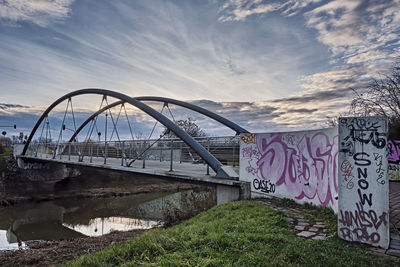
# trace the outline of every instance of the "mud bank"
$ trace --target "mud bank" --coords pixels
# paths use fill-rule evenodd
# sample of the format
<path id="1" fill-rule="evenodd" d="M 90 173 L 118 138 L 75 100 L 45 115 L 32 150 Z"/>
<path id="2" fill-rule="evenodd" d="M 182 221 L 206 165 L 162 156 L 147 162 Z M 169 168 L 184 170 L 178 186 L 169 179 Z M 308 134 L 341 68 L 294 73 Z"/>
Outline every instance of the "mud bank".
<path id="1" fill-rule="evenodd" d="M 146 231 L 144 230 L 131 230 L 133 231 L 121 232 L 115 232 L 99 237 L 82 237 L 69 240 L 49 241 L 33 241 L 27 242 L 30 249 L 23 249 L 12 251 L 0 251 L 0 266 L 57 266 L 76 258 L 83 254 L 96 252 L 112 244 L 120 243 L 125 241 Z"/>

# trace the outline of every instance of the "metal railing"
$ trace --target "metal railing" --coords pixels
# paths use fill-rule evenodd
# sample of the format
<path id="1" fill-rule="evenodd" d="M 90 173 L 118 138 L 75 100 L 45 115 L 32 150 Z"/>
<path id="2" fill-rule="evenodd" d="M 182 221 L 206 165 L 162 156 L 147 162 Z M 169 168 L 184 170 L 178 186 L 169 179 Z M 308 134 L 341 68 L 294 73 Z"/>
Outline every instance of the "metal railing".
<path id="1" fill-rule="evenodd" d="M 93 162 L 94 157 L 98 162 L 101 157 L 105 165 L 108 159 L 121 159 L 121 166 L 129 166 L 134 162 L 142 160 L 144 168 L 146 160 L 156 160 L 162 162 L 168 161 L 173 162 L 189 162 L 195 164 L 201 164 L 205 161 L 192 149 L 181 140 L 177 138 L 163 138 L 161 139 L 139 140 L 103 141 L 96 141 L 90 140 L 86 142 L 57 143 L 53 142 L 34 142 L 30 145 L 26 155 L 36 157 L 54 159 L 75 160 L 89 162 Z M 239 136 L 227 136 L 223 137 L 203 137 L 194 139 L 205 148 L 224 165 L 238 166 L 239 162 Z"/>

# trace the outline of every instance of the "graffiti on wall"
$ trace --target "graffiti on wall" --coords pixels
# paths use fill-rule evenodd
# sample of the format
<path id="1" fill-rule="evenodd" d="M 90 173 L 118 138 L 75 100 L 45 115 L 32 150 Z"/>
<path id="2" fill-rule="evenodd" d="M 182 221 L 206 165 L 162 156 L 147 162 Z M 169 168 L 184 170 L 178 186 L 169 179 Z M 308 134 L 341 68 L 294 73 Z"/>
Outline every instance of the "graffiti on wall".
<path id="1" fill-rule="evenodd" d="M 385 118 L 377 117 L 368 117 L 364 118 L 339 118 L 339 167 L 339 190 L 338 231 L 339 237 L 348 241 L 367 243 L 385 248 L 389 246 L 389 219 L 388 186 L 387 169 L 388 169 L 386 148 L 387 144 L 387 122 Z"/>
<path id="2" fill-rule="evenodd" d="M 331 128 L 322 130 L 314 131 L 282 133 L 242 134 L 241 139 L 240 179 L 251 182 L 252 186 L 252 192 L 259 194 L 265 194 L 274 196 L 291 198 L 300 202 L 310 202 L 317 205 L 330 206 L 336 211 L 337 203 L 336 197 L 338 188 L 337 179 L 337 166 L 338 143 L 337 128 Z"/>
<path id="3" fill-rule="evenodd" d="M 389 164 L 388 171 L 389 179 L 395 181 L 400 181 L 400 140 L 389 140 L 388 143 L 388 160 Z"/>

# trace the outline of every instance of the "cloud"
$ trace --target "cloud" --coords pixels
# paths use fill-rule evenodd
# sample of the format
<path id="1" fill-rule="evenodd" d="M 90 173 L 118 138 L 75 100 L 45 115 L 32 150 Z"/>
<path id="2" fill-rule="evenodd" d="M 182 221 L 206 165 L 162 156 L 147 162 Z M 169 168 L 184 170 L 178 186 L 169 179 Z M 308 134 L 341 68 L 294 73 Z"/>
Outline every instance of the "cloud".
<path id="1" fill-rule="evenodd" d="M 300 108 L 298 109 L 288 109 L 288 112 L 297 113 L 305 113 L 309 114 L 314 112 L 318 110 L 319 109 L 310 109 L 304 108 Z"/>
<path id="2" fill-rule="evenodd" d="M 331 50 L 334 57 L 339 56 L 344 59 L 348 63 L 354 63 L 381 60 L 393 57 L 389 50 L 385 50 L 392 42 L 397 40 L 400 29 L 400 1 L 396 0 L 380 1 L 346 0 L 336 0 L 325 2 L 317 0 L 309 0 L 305 1 L 295 0 L 277 1 L 245 0 L 228 0 L 220 9 L 220 15 L 219 20 L 223 22 L 232 21 L 242 21 L 250 16 L 258 14 L 267 14 L 273 12 L 278 12 L 284 16 L 291 16 L 303 12 L 305 20 L 305 25 L 310 28 L 317 30 L 317 37 L 320 42 L 328 46 Z"/>
<path id="3" fill-rule="evenodd" d="M 20 27 L 12 33 L 6 29 L 0 32 L 0 87 L 10 89 L 0 97 L 0 101 L 20 102 L 29 105 L 42 105 L 44 99 L 56 99 L 71 90 L 92 87 L 113 89 L 134 96 L 150 94 L 187 100 L 208 98 L 218 101 L 247 101 L 280 98 L 300 89 L 297 82 L 297 77 L 311 72 L 304 67 L 308 63 L 325 57 L 322 46 L 314 43 L 302 29 L 285 30 L 287 25 L 280 21 L 273 27 L 266 24 L 255 27 L 251 25 L 239 25 L 235 27 L 217 21 L 215 10 L 211 11 L 201 1 L 188 4 L 178 4 L 172 1 L 158 1 L 151 3 L 147 1 L 88 1 L 74 1 L 74 13 L 68 23 L 54 24 L 46 28 L 33 28 Z M 260 28 L 267 29 L 268 34 L 260 34 Z M 31 96 L 21 99 L 20 95 Z"/>
<path id="4" fill-rule="evenodd" d="M 232 21 L 243 21 L 248 17 L 253 15 L 262 14 L 269 14 L 267 13 L 278 11 L 287 16 L 292 16 L 298 13 L 302 9 L 314 3 L 320 2 L 322 0 L 300 0 L 278 1 L 247 0 L 229 0 L 220 8 L 219 12 L 220 14 L 219 21 L 223 22 Z"/>
<path id="5" fill-rule="evenodd" d="M 58 21 L 62 20 L 66 18 L 70 15 L 71 9 L 70 7 L 74 0 L 2 0 L 0 3 L 0 19 L 6 22 L 17 23 L 22 21 L 26 21 L 34 23 L 40 26 L 46 26 L 52 21 Z"/>
<path id="6" fill-rule="evenodd" d="M 391 65 L 396 57 L 400 56 L 399 42 L 400 24 L 400 1 L 396 0 L 381 1 L 345 0 L 319 1 L 275 1 L 247 0 L 229 0 L 221 7 L 219 20 L 224 23 L 236 21 L 244 21 L 252 16 L 260 15 L 271 16 L 278 14 L 284 17 L 302 16 L 304 25 L 310 29 L 315 30 L 315 38 L 329 49 L 330 53 L 328 66 L 325 71 L 319 71 L 300 77 L 299 82 L 303 91 L 296 92 L 286 97 L 266 102 L 270 106 L 276 108 L 274 112 L 275 116 L 269 120 L 272 125 L 296 129 L 306 127 L 317 128 L 324 124 L 328 115 L 333 116 L 348 113 L 351 100 L 354 96 L 353 89 L 360 89 L 365 88 L 372 78 L 379 78 L 379 74 L 385 72 Z"/>
<path id="7" fill-rule="evenodd" d="M 327 3 L 305 13 L 306 25 L 318 31 L 318 39 L 324 44 L 329 46 L 334 56 L 340 56 L 348 63 L 356 63 L 383 60 L 392 56 L 386 46 L 398 38 L 398 33 L 400 29 L 400 2 L 396 0 L 388 1 L 337 0 L 336 0 Z"/>

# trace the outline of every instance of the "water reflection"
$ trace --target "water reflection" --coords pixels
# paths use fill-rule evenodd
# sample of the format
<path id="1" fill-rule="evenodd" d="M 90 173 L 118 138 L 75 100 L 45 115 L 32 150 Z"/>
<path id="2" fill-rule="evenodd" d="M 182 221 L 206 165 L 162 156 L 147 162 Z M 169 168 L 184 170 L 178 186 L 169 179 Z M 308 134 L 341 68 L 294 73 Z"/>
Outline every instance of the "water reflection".
<path id="1" fill-rule="evenodd" d="M 87 236 L 99 236 L 110 233 L 114 231 L 126 231 L 138 229 L 149 229 L 161 225 L 161 221 L 156 221 L 137 219 L 121 217 L 110 217 L 106 218 L 97 218 L 90 220 L 88 225 L 80 224 L 74 225 L 64 224 L 62 225 Z"/>
<path id="2" fill-rule="evenodd" d="M 50 240 L 69 239 L 84 236 L 100 236 L 115 231 L 124 231 L 136 229 L 148 229 L 154 227 L 174 218 L 195 214 L 216 204 L 215 188 L 203 188 L 171 193 L 150 193 L 119 197 L 92 199 L 73 199 L 23 204 L 12 207 L 0 209 L 0 250 L 8 250 L 26 247 L 24 241 L 33 240 Z"/>
<path id="3" fill-rule="evenodd" d="M 0 230 L 0 250 L 10 250 L 24 248 L 26 247 L 26 244 L 18 239 L 11 231 Z"/>

